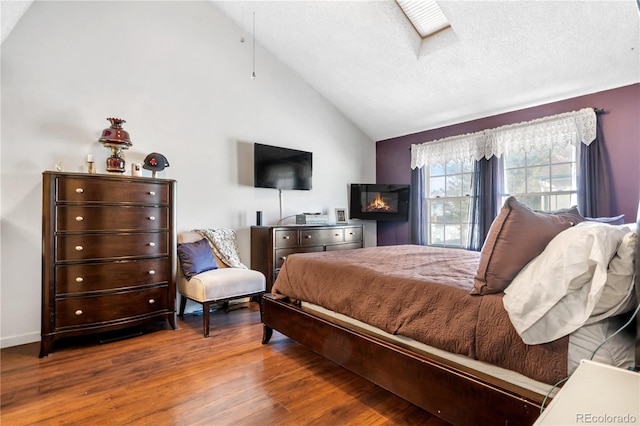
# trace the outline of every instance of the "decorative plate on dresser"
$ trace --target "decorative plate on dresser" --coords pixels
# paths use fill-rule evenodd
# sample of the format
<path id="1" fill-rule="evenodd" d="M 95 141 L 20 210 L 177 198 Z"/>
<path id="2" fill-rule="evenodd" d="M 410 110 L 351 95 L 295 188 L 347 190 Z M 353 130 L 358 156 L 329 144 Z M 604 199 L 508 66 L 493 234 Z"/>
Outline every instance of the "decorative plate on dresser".
<path id="1" fill-rule="evenodd" d="M 59 338 L 83 335 L 133 327 L 148 322 L 167 319 L 172 328 L 176 329 L 175 293 L 176 244 L 175 235 L 175 204 L 176 182 L 172 180 L 114 175 L 101 175 L 81 173 L 43 172 L 42 308 L 41 357 L 47 356 L 53 349 L 54 343 Z"/>

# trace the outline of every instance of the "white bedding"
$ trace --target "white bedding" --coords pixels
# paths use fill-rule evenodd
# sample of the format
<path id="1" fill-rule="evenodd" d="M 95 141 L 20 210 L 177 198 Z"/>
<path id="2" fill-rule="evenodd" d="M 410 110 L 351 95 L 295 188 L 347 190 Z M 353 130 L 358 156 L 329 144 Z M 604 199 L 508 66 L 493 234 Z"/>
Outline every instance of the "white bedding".
<path id="1" fill-rule="evenodd" d="M 543 252 L 522 269 L 506 290 L 503 303 L 516 330 L 526 344 L 540 344 L 555 340 L 571 333 L 583 326 L 628 311 L 634 307 L 633 284 L 636 233 L 632 224 L 615 226 L 594 222 L 583 222 L 558 234 L 547 246 Z"/>
<path id="2" fill-rule="evenodd" d="M 611 336 L 623 326 L 628 316 L 615 316 L 595 323 L 583 326 L 570 335 L 568 351 L 568 375 L 572 374 L 578 366 L 582 358 L 626 369 L 635 367 L 635 335 L 632 327 L 627 327 L 607 341 L 604 345 L 600 346 L 605 340 Z"/>

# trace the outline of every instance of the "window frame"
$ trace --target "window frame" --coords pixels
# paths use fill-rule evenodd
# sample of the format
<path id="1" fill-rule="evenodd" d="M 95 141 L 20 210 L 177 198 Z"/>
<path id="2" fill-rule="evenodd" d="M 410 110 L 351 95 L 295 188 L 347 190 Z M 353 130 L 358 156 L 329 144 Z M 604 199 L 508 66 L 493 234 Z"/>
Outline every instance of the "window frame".
<path id="1" fill-rule="evenodd" d="M 466 162 L 460 161 L 454 162 L 450 161 L 445 165 L 433 166 L 429 167 L 425 176 L 425 192 L 426 222 L 427 244 L 440 247 L 466 247 L 466 240 L 468 240 L 470 229 L 470 218 L 469 214 L 471 206 L 472 196 L 471 196 L 473 173 L 473 161 Z M 446 204 L 449 203 L 457 204 L 460 211 L 459 219 L 455 220 L 447 220 L 440 222 L 433 220 L 435 216 L 432 214 L 435 208 L 434 203 L 442 203 L 443 214 L 446 210 Z M 460 191 L 457 195 L 447 196 L 448 177 L 460 177 L 461 181 Z M 439 195 L 431 197 L 433 191 L 432 184 L 432 178 L 444 178 L 444 195 Z M 459 225 L 459 244 L 450 244 L 447 238 L 447 230 Z M 433 226 L 442 225 L 442 243 L 433 243 L 434 231 Z M 439 167 L 442 169 L 442 174 L 432 176 L 432 170 Z M 459 171 L 449 171 L 452 163 L 457 165 Z M 466 176 L 468 186 L 465 191 L 465 178 Z M 463 203 L 466 203 L 466 208 L 463 207 Z"/>
<path id="2" fill-rule="evenodd" d="M 426 241 L 427 245 L 442 247 L 465 248 L 469 245 L 469 233 L 471 229 L 471 207 L 474 200 L 473 190 L 474 162 L 470 159 L 466 167 L 463 161 L 449 162 L 445 165 L 427 166 L 424 176 L 425 195 L 424 193 Z M 570 207 L 577 204 L 578 184 L 579 151 L 578 147 L 571 145 L 561 149 L 564 150 L 571 149 L 570 159 L 554 160 L 554 151 L 558 148 L 549 148 L 548 153 L 543 153 L 547 157 L 547 162 L 527 162 L 530 156 L 540 156 L 539 151 L 535 152 L 505 153 L 502 171 L 502 186 L 504 190 L 500 197 L 503 203 L 509 196 L 513 196 L 534 210 L 556 210 Z M 561 174 L 553 174 L 554 166 L 569 166 L 570 176 L 566 175 L 571 181 L 569 185 L 564 185 L 561 189 L 554 191 L 528 191 L 531 180 L 527 178 L 528 172 L 538 168 L 549 168 L 548 176 L 549 188 L 553 188 L 553 181 L 561 178 Z M 461 176 L 468 175 L 469 187 L 461 193 L 451 196 L 447 196 L 447 176 Z M 524 185 L 525 191 L 510 191 L 508 179 L 511 170 L 524 170 Z M 448 201 L 457 203 L 461 210 L 459 220 L 444 219 L 440 224 L 433 218 L 444 217 L 446 212 L 445 206 Z M 447 225 L 459 225 L 460 235 L 459 244 L 452 244 L 453 239 L 447 239 Z M 433 195 L 434 190 L 432 179 L 443 178 L 444 195 Z M 511 167 L 514 158 L 508 159 L 508 155 L 515 156 L 524 155 L 524 165 Z M 435 236 L 433 225 L 443 225 L 441 242 L 434 242 Z M 443 203 L 443 215 L 433 216 L 434 203 Z M 452 163 L 458 164 L 461 171 L 448 173 L 448 166 Z M 527 200 L 536 197 L 540 197 L 540 204 L 536 205 Z M 434 169 L 441 169 L 441 174 L 432 174 Z M 567 198 L 559 203 L 559 197 Z M 463 200 L 468 207 L 463 208 Z M 466 212 L 466 222 L 462 221 Z M 542 200 L 548 200 L 546 205 Z M 556 152 L 556 156 L 563 156 Z"/>

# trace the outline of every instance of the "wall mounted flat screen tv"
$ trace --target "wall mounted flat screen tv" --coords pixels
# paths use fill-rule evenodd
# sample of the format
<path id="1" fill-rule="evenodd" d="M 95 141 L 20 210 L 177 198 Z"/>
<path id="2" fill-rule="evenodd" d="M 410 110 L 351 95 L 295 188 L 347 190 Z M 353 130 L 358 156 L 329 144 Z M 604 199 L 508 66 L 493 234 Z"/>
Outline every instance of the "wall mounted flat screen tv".
<path id="1" fill-rule="evenodd" d="M 409 215 L 410 185 L 406 184 L 351 184 L 350 193 L 350 218 L 354 219 L 388 221 L 408 221 Z"/>
<path id="2" fill-rule="evenodd" d="M 273 188 L 281 190 L 312 190 L 312 153 L 304 151 L 256 143 L 254 145 L 254 186 L 262 188 Z"/>

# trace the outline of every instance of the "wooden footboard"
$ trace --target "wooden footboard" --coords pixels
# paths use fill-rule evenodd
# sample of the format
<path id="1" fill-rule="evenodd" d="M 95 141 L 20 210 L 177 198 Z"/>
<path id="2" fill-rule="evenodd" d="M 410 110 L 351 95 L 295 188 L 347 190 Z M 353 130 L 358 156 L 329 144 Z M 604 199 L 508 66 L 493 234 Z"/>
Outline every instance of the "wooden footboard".
<path id="1" fill-rule="evenodd" d="M 261 314 L 264 327 L 263 344 L 268 343 L 273 329 L 278 331 L 326 358 L 454 425 L 476 425 L 481 424 L 504 425 L 531 425 L 539 415 L 542 398 L 537 394 L 510 386 L 503 381 L 480 374 L 456 365 L 452 365 L 438 358 L 416 353 L 362 332 L 342 326 L 305 311 L 295 304 L 274 299 L 271 294 L 265 294 L 261 304 Z"/>

